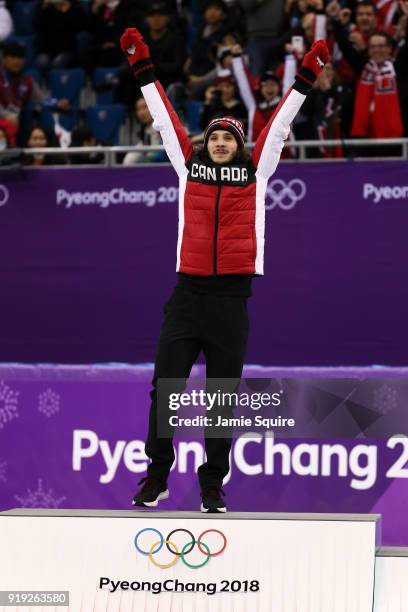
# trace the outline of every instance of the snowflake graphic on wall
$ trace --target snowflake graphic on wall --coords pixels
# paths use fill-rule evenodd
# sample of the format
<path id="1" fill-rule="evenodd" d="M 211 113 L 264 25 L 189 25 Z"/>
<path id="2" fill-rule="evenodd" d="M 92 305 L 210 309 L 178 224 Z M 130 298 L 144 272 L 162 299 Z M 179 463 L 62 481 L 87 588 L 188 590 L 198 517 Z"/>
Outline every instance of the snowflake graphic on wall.
<path id="1" fill-rule="evenodd" d="M 12 420 L 19 417 L 18 410 L 18 398 L 19 392 L 12 390 L 9 386 L 4 383 L 4 381 L 0 381 L 0 430 L 4 428 L 7 423 Z"/>
<path id="2" fill-rule="evenodd" d="M 43 486 L 42 479 L 38 480 L 37 490 L 33 491 L 28 488 L 25 496 L 15 496 L 15 499 L 20 503 L 22 508 L 58 508 L 60 505 L 66 498 L 65 496 L 60 497 L 56 497 L 52 488 L 46 491 Z"/>
<path id="3" fill-rule="evenodd" d="M 39 394 L 38 399 L 38 410 L 43 414 L 48 417 L 50 417 L 59 412 L 60 408 L 60 395 L 49 388 L 47 390 Z"/>
<path id="4" fill-rule="evenodd" d="M 375 409 L 379 412 L 384 415 L 396 408 L 398 399 L 398 395 L 397 391 L 388 385 L 384 383 L 381 387 L 375 389 L 373 397 L 373 404 Z"/>
<path id="5" fill-rule="evenodd" d="M 6 470 L 7 462 L 3 461 L 0 461 L 0 481 L 6 482 Z"/>

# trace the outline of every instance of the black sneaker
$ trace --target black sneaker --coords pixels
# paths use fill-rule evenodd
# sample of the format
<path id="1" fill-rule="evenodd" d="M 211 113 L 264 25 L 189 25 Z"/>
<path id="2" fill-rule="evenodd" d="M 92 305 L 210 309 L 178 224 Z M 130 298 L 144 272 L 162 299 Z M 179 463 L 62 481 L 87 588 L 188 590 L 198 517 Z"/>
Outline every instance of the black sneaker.
<path id="1" fill-rule="evenodd" d="M 201 504 L 201 512 L 210 513 L 225 513 L 227 510 L 225 503 L 221 496 L 221 495 L 225 496 L 225 493 L 220 489 L 215 486 L 204 488 L 201 492 L 202 503 Z"/>
<path id="2" fill-rule="evenodd" d="M 169 492 L 166 484 L 150 477 L 144 477 L 138 484 L 144 484 L 142 488 L 134 497 L 131 503 L 136 506 L 155 507 L 157 506 L 159 501 L 169 498 Z"/>

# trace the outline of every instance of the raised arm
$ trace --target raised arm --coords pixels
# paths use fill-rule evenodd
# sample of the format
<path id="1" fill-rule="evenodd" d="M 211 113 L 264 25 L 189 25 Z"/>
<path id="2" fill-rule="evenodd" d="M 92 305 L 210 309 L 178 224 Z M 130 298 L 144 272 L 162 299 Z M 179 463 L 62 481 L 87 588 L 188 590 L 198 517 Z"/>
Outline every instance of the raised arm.
<path id="1" fill-rule="evenodd" d="M 248 142 L 252 142 L 253 138 L 252 130 L 254 114 L 256 110 L 256 102 L 249 78 L 246 66 L 242 54 L 237 54 L 233 56 L 232 67 L 233 73 L 238 86 L 239 91 L 242 99 L 248 112 L 248 129 L 247 138 Z"/>
<path id="2" fill-rule="evenodd" d="M 331 23 L 334 38 L 344 58 L 357 74 L 361 73 L 368 59 L 367 53 L 362 51 L 358 51 L 349 40 L 349 33 L 346 26 L 338 19 L 332 18 Z"/>
<path id="3" fill-rule="evenodd" d="M 130 28 L 125 31 L 120 40 L 121 48 L 127 55 L 128 61 L 135 77 L 139 82 L 142 94 L 153 118 L 153 128 L 160 132 L 166 152 L 174 168 L 179 176 L 187 174 L 186 164 L 192 155 L 193 149 L 186 132 L 155 74 L 153 64 L 150 58 L 149 50 L 137 28 Z"/>
<path id="4" fill-rule="evenodd" d="M 258 138 L 254 147 L 252 159 L 258 174 L 264 178 L 268 178 L 274 173 L 279 161 L 285 139 L 289 136 L 290 126 L 302 105 L 316 78 L 330 58 L 328 49 L 325 41 L 316 41 L 310 51 L 305 54 L 302 66 L 298 72 L 293 86 L 288 90 L 277 108 Z"/>

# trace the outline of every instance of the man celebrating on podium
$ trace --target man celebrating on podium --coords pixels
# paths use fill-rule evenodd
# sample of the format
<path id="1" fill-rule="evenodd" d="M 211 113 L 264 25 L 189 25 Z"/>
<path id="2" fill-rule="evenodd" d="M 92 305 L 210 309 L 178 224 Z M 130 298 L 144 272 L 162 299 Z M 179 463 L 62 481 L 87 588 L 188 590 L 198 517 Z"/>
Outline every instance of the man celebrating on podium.
<path id="1" fill-rule="evenodd" d="M 177 262 L 178 283 L 165 308 L 155 365 L 146 453 L 151 460 L 142 487 L 132 501 L 137 506 L 156 507 L 159 501 L 168 498 L 167 478 L 174 459 L 172 439 L 158 437 L 157 379 L 174 378 L 186 379 L 201 350 L 206 357 L 206 378 L 241 378 L 248 332 L 247 300 L 251 293 L 251 283 L 254 276 L 263 275 L 265 212 L 264 203 L 268 180 L 276 169 L 290 126 L 318 75 L 330 57 L 325 41 L 317 41 L 305 56 L 293 86 L 286 94 L 256 141 L 251 155 L 244 149 L 245 139 L 242 123 L 230 116 L 213 119 L 205 130 L 203 146 L 195 150 L 155 74 L 148 48 L 137 28 L 129 28 L 121 37 L 121 44 L 154 121 L 152 127 L 160 132 L 166 152 L 179 178 L 179 190 Z M 230 439 L 205 436 L 206 461 L 198 470 L 201 493 L 201 511 L 206 512 L 226 512 L 222 483 L 229 470 Z"/>

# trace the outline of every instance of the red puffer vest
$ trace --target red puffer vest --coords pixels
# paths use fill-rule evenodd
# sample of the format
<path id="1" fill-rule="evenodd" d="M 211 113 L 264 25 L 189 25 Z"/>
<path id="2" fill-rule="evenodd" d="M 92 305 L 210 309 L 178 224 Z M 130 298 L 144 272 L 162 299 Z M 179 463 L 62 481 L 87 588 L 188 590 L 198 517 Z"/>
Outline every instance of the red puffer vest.
<path id="1" fill-rule="evenodd" d="M 194 155 L 187 164 L 188 172 L 181 216 L 183 223 L 180 250 L 180 261 L 178 270 L 189 274 L 203 275 L 255 273 L 255 262 L 257 249 L 255 228 L 256 210 L 256 185 L 255 170 L 251 162 L 223 165 L 207 163 L 198 155 Z"/>

